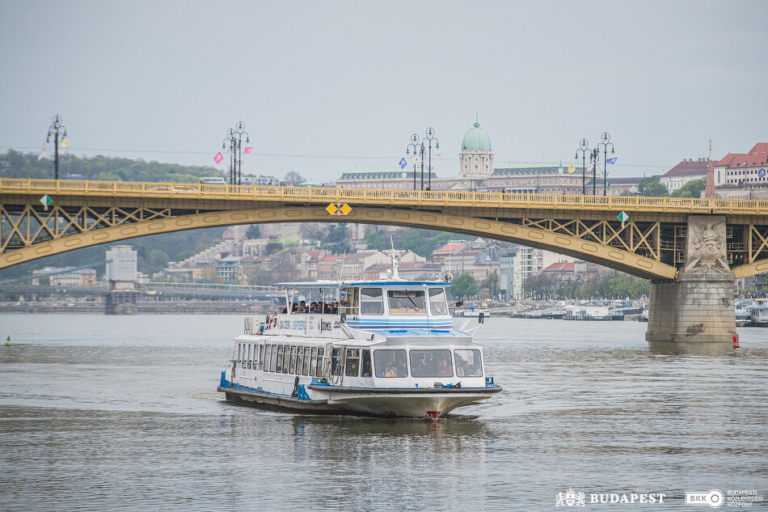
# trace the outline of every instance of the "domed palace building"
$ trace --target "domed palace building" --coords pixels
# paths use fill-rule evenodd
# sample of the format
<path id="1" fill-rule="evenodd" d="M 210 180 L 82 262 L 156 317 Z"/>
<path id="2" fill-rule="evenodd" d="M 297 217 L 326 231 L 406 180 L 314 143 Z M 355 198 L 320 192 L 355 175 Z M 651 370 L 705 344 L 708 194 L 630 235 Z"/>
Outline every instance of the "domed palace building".
<path id="1" fill-rule="evenodd" d="M 494 166 L 494 157 L 490 137 L 476 120 L 472 127 L 464 136 L 459 157 L 459 171 L 457 177 L 438 177 L 433 169 L 431 180 L 431 189 L 435 191 L 442 190 L 471 191 L 504 191 L 512 193 L 570 194 L 581 194 L 581 173 L 567 174 L 568 163 L 561 162 L 510 164 Z M 336 180 L 336 185 L 346 188 L 391 189 L 413 189 L 414 185 L 413 166 L 410 162 L 406 167 L 356 169 L 343 173 L 340 179 Z M 420 167 L 416 177 L 417 184 L 416 189 L 420 188 Z M 424 179 L 426 189 L 428 180 L 426 168 Z M 446 165 L 442 162 L 437 169 L 445 169 Z"/>

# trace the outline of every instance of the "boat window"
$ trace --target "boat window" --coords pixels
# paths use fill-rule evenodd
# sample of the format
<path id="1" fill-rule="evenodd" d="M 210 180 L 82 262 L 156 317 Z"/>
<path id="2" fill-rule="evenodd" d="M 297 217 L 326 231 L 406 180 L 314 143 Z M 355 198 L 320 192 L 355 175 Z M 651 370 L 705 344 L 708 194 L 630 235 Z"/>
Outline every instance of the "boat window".
<path id="1" fill-rule="evenodd" d="M 252 345 L 248 343 L 247 350 L 247 359 L 246 361 L 247 369 L 252 369 Z"/>
<path id="2" fill-rule="evenodd" d="M 346 354 L 346 361 L 345 376 L 356 377 L 359 375 L 360 349 L 347 349 Z"/>
<path id="3" fill-rule="evenodd" d="M 450 350 L 447 349 L 443 350 L 411 350 L 410 355 L 411 371 L 413 377 L 452 377 L 453 373 Z"/>
<path id="4" fill-rule="evenodd" d="M 279 345 L 278 347 L 277 345 L 277 356 L 276 361 L 277 361 L 274 372 L 278 373 L 282 373 L 283 363 L 284 347 Z"/>
<path id="5" fill-rule="evenodd" d="M 426 307 L 424 301 L 424 291 L 390 290 L 388 294 L 389 311 L 393 314 L 426 314 Z"/>
<path id="6" fill-rule="evenodd" d="M 332 351 L 332 375 L 341 375 L 340 363 L 339 365 L 340 349 L 335 347 Z"/>
<path id="7" fill-rule="evenodd" d="M 445 292 L 443 288 L 430 288 L 429 291 L 429 301 L 430 311 L 432 315 L 448 315 L 448 310 L 446 301 Z"/>
<path id="8" fill-rule="evenodd" d="M 289 364 L 284 366 L 288 366 L 288 373 L 294 374 L 295 373 L 296 363 L 296 347 L 291 345 L 290 350 L 290 355 Z"/>
<path id="9" fill-rule="evenodd" d="M 374 350 L 374 364 L 377 377 L 398 378 L 408 377 L 406 353 L 405 349 L 388 349 L 384 350 Z"/>
<path id="10" fill-rule="evenodd" d="M 311 358 L 310 371 L 310 375 L 314 375 L 316 374 L 317 362 L 317 349 L 313 347 L 311 350 Z"/>
<path id="11" fill-rule="evenodd" d="M 456 373 L 458 377 L 478 377 L 483 376 L 481 352 L 477 349 L 461 349 L 459 350 L 454 350 L 455 357 Z"/>
<path id="12" fill-rule="evenodd" d="M 309 347 L 304 347 L 304 360 L 302 372 L 302 375 L 306 376 L 309 375 L 310 361 L 311 354 L 310 349 Z"/>
<path id="13" fill-rule="evenodd" d="M 295 373 L 298 375 L 302 374 L 302 370 L 304 362 L 304 356 L 303 358 L 304 348 L 302 347 L 297 347 L 296 371 Z"/>
<path id="14" fill-rule="evenodd" d="M 243 344 L 239 343 L 237 345 L 237 351 L 236 364 L 239 368 L 240 367 L 242 363 L 241 358 L 242 345 Z"/>
<path id="15" fill-rule="evenodd" d="M 264 364 L 263 369 L 268 372 L 273 370 L 270 368 L 271 362 L 271 346 L 272 345 L 268 344 L 265 347 L 265 351 Z"/>
<path id="16" fill-rule="evenodd" d="M 362 350 L 362 377 L 372 377 L 372 370 L 371 361 L 370 350 Z"/>
<path id="17" fill-rule="evenodd" d="M 263 372 L 265 368 L 264 364 L 265 350 L 266 347 L 262 345 L 259 345 L 259 353 L 258 364 L 257 369 L 261 369 Z"/>
<path id="18" fill-rule="evenodd" d="M 271 356 L 270 371 L 272 372 L 276 372 L 276 367 L 278 347 L 276 345 L 272 345 L 271 348 Z"/>
<path id="19" fill-rule="evenodd" d="M 383 296 L 381 288 L 362 288 L 360 294 L 361 303 L 360 304 L 361 309 L 360 314 L 379 315 L 383 314 Z"/>
<path id="20" fill-rule="evenodd" d="M 318 355 L 317 356 L 317 365 L 315 369 L 315 376 L 318 377 L 322 377 L 323 367 L 324 349 L 322 348 L 318 348 L 317 351 Z"/>

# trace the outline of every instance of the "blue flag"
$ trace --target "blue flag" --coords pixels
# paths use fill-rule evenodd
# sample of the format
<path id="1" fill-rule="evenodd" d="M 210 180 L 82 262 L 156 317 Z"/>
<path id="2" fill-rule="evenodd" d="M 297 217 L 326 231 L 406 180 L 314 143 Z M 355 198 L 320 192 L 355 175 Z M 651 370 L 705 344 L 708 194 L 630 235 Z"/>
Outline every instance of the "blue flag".
<path id="1" fill-rule="evenodd" d="M 611 164 L 615 164 L 617 157 L 612 157 L 614 158 L 608 159 L 607 158 L 606 163 Z"/>
<path id="2" fill-rule="evenodd" d="M 406 158 L 401 158 L 400 163 L 399 161 L 399 165 L 403 170 L 407 165 L 407 161 L 404 159 Z"/>
<path id="3" fill-rule="evenodd" d="M 760 169 L 758 173 L 758 177 L 761 179 L 765 177 L 766 175 L 766 171 L 764 169 Z"/>

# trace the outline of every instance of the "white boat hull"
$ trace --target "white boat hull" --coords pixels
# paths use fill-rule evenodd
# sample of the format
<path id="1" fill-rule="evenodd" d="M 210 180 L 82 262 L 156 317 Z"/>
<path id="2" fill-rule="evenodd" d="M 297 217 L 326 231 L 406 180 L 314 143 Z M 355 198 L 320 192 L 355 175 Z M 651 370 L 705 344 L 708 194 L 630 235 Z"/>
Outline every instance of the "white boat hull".
<path id="1" fill-rule="evenodd" d="M 241 387 L 229 387 L 225 386 L 217 389 L 225 393 L 227 400 L 254 406 L 269 406 L 319 414 L 350 414 L 371 415 L 385 417 L 409 417 L 436 420 L 448 414 L 458 407 L 485 403 L 495 393 L 502 390 L 497 386 L 485 388 L 415 389 L 390 389 L 372 390 L 360 388 L 348 388 L 323 385 L 309 386 L 313 396 L 303 398 L 268 393 Z"/>

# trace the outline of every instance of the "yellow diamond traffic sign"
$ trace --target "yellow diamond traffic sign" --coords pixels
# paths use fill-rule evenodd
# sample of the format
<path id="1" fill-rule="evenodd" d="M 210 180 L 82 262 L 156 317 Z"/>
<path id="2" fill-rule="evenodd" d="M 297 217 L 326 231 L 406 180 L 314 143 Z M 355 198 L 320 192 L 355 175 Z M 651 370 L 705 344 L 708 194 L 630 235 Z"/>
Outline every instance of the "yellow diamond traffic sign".
<path id="1" fill-rule="evenodd" d="M 327 208 L 326 209 L 331 215 L 335 214 L 337 210 L 337 207 L 333 204 L 329 204 Z"/>
<path id="2" fill-rule="evenodd" d="M 343 214 L 346 215 L 350 212 L 352 208 L 347 204 L 344 204 L 340 209 Z"/>

